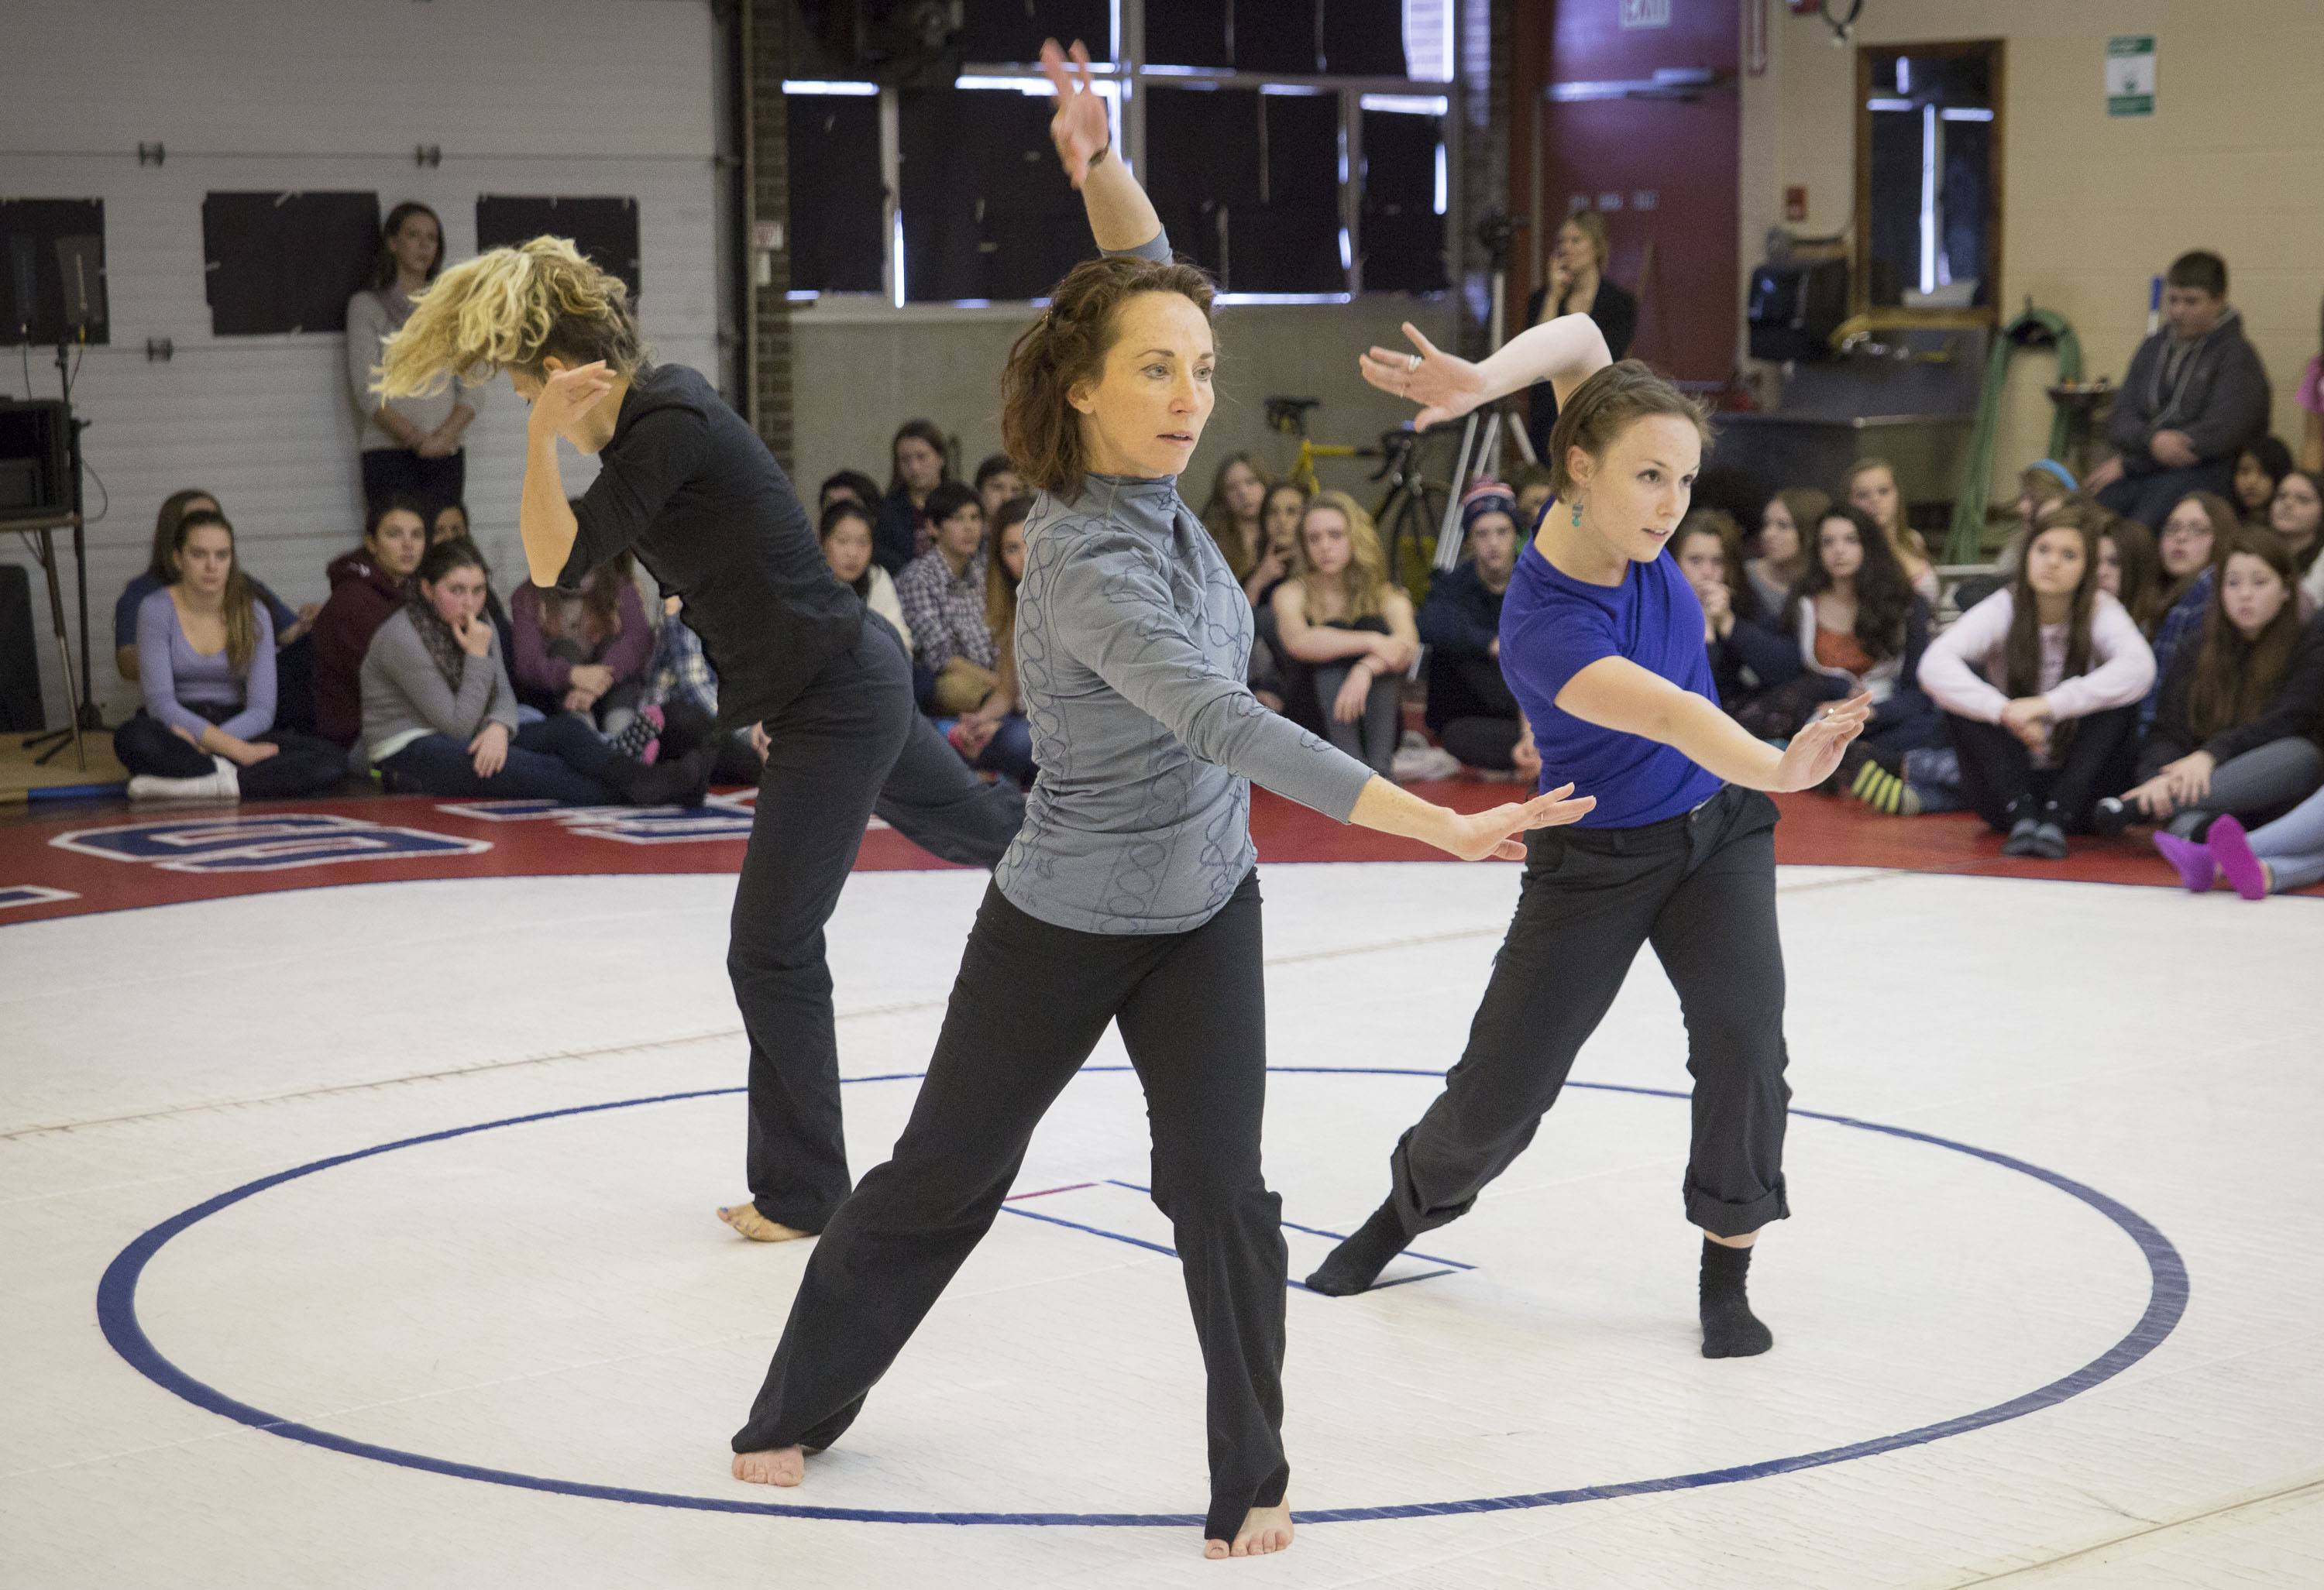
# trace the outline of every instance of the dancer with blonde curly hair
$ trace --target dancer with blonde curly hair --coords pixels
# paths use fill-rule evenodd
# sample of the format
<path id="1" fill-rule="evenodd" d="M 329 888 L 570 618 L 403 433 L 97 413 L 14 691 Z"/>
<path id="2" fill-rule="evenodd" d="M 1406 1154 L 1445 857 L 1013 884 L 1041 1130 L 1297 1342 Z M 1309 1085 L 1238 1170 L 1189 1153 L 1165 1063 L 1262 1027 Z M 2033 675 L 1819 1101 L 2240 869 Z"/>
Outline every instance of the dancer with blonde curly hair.
<path id="1" fill-rule="evenodd" d="M 989 868 L 1000 859 L 1023 817 L 1016 792 L 980 782 L 914 706 L 908 658 L 899 637 L 833 578 L 792 483 L 750 427 L 695 370 L 653 362 L 639 334 L 623 283 L 586 261 L 568 240 L 543 237 L 493 251 L 445 271 L 386 346 L 374 388 L 386 398 L 486 380 L 501 370 L 531 407 L 520 519 L 526 559 L 534 583 L 576 592 L 594 570 L 629 550 L 673 593 L 720 677 L 720 722 L 699 756 L 736 728 L 758 724 L 768 742 L 752 833 L 736 890 L 727 963 L 750 1042 L 747 1199 L 717 1212 L 744 1237 L 774 1242 L 819 1233 L 851 1190 L 843 1136 L 833 1001 L 823 933 L 873 813 L 945 859 Z M 596 482 L 569 506 L 559 475 L 559 439 L 602 461 Z"/>

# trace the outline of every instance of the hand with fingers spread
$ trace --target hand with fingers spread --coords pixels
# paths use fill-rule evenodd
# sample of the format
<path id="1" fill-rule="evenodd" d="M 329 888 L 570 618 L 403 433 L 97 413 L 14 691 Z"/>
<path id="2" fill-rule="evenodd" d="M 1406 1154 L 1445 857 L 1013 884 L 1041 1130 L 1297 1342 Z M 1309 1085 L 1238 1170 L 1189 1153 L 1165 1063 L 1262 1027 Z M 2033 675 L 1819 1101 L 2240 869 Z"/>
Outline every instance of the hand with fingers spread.
<path id="1" fill-rule="evenodd" d="M 1526 852 L 1521 836 L 1529 831 L 1576 823 L 1597 804 L 1594 796 L 1574 796 L 1571 782 L 1523 803 L 1511 803 L 1472 814 L 1450 814 L 1449 832 L 1436 841 L 1439 847 L 1463 859 L 1523 859 Z"/>
<path id="2" fill-rule="evenodd" d="M 1423 405 L 1414 422 L 1421 429 L 1463 416 L 1489 395 L 1485 380 L 1478 365 L 1436 348 L 1415 326 L 1406 321 L 1401 328 L 1418 352 L 1404 352 L 1375 345 L 1360 357 L 1360 367 L 1364 379 L 1375 388 Z"/>
<path id="3" fill-rule="evenodd" d="M 1862 693 L 1824 709 L 1792 738 L 1778 764 L 1776 777 L 1768 787 L 1780 791 L 1795 791 L 1812 788 L 1824 782 L 1838 767 L 1843 749 L 1861 733 L 1872 712 L 1869 694 Z"/>
<path id="4" fill-rule="evenodd" d="M 1072 70 L 1055 40 L 1047 40 L 1041 48 L 1040 63 L 1056 93 L 1056 108 L 1049 133 L 1072 186 L 1080 190 L 1091 169 L 1111 146 L 1111 123 L 1105 102 L 1096 91 L 1089 53 L 1078 40 L 1071 47 Z"/>
<path id="5" fill-rule="evenodd" d="M 533 400 L 530 423 L 535 431 L 565 435 L 611 391 L 614 379 L 603 360 L 569 369 L 553 371 L 543 381 L 539 394 Z"/>

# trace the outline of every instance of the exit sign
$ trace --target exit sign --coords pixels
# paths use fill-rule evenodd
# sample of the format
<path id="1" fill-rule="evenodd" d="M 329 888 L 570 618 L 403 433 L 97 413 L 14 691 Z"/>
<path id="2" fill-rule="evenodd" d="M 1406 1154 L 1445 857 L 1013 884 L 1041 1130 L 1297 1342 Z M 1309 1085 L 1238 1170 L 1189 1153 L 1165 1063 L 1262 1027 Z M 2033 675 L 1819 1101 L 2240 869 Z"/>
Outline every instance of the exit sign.
<path id="1" fill-rule="evenodd" d="M 1619 0 L 1619 25 L 1624 29 L 1668 28 L 1671 23 L 1672 0 Z"/>

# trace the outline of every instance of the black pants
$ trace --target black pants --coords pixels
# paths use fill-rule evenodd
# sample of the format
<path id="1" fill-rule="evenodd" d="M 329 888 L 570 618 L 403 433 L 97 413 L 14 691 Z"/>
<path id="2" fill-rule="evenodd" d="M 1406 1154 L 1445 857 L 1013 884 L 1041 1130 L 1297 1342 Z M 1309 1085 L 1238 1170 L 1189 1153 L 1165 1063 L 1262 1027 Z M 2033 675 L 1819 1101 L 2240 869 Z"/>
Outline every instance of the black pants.
<path id="1" fill-rule="evenodd" d="M 443 506 L 465 500 L 465 449 L 440 458 L 423 458 L 411 450 L 398 447 L 366 450 L 361 454 L 361 474 L 367 511 L 374 511 L 387 496 L 401 495 L 419 501 L 430 517 Z"/>
<path id="2" fill-rule="evenodd" d="M 337 789 L 346 771 L 346 752 L 327 741 L 287 731 L 273 731 L 252 738 L 252 743 L 276 745 L 275 756 L 236 770 L 240 796 L 248 799 L 279 799 L 319 795 Z M 172 778 L 204 777 L 217 771 L 213 755 L 179 737 L 169 726 L 142 711 L 114 732 L 115 756 L 131 774 Z"/>
<path id="3" fill-rule="evenodd" d="M 390 791 L 447 797 L 546 799 L 575 806 L 618 805 L 624 799 L 606 777 L 617 754 L 580 716 L 563 713 L 520 727 L 512 737 L 502 767 L 488 778 L 477 775 L 466 740 L 434 733 L 411 741 L 376 766 Z"/>
<path id="4" fill-rule="evenodd" d="M 983 784 L 912 703 L 909 667 L 899 639 L 886 624 L 868 616 L 862 638 L 764 725 L 770 743 L 733 905 L 728 968 L 750 1042 L 747 1177 L 754 1204 L 767 1218 L 804 1230 L 821 1231 L 848 1193 L 833 1002 L 823 935 L 873 813 L 945 861 L 991 868 L 1001 858 L 1022 820 L 1023 797 L 1007 786 Z"/>
<path id="5" fill-rule="evenodd" d="M 1456 696 L 1466 710 L 1452 714 L 1436 726 L 1443 748 L 1466 766 L 1504 771 L 1514 767 L 1513 752 L 1522 732 L 1519 709 L 1502 676 L 1497 657 L 1449 658 L 1439 657 L 1430 666 L 1455 670 L 1464 689 L 1445 694 Z"/>
<path id="6" fill-rule="evenodd" d="M 1692 1147 L 1683 1190 L 1687 1219 L 1717 1236 L 1744 1236 L 1788 1213 L 1782 1160 L 1789 1094 L 1783 1023 L 1785 981 L 1775 906 L 1773 833 L 1777 810 L 1766 795 L 1729 786 L 1691 814 L 1637 829 L 1554 829 L 1532 833 L 1519 902 L 1460 1062 L 1447 1075 L 1444 1089 L 1392 1153 L 1393 1199 L 1407 1232 L 1416 1234 L 1466 1214 L 1482 1188 L 1520 1155 L 1563 1085 L 1577 1053 L 1613 1004 L 1640 946 L 1650 942 L 1679 996 L 1689 1038 L 1688 1071 L 1693 1078 Z"/>
<path id="7" fill-rule="evenodd" d="M 1963 794 L 1969 804 L 1996 831 L 2007 832 L 2016 802 L 2054 801 L 2069 831 L 2084 832 L 2095 800 L 2110 792 L 2102 786 L 2119 781 L 2123 749 L 2135 731 L 2137 709 L 2135 704 L 2074 719 L 2071 742 L 2059 767 L 2049 770 L 2034 768 L 2030 749 L 2006 728 L 1948 713 L 1945 721 L 1959 759 Z"/>
<path id="8" fill-rule="evenodd" d="M 1249 1508 L 1279 1503 L 1289 1473 L 1280 1440 L 1286 1264 L 1278 1198 L 1265 1186 L 1259 1159 L 1266 1068 L 1260 896 L 1254 872 L 1211 922 L 1182 934 L 1119 935 L 1081 933 L 1037 921 L 989 887 L 969 941 L 930 1067 L 890 1162 L 872 1171 L 821 1236 L 761 1390 L 733 1445 L 737 1452 L 834 1443 L 998 1214 L 1038 1123 L 1114 1021 L 1145 1090 L 1152 1135 L 1151 1198 L 1171 1221 L 1208 1378 L 1207 1419 L 1212 1489 L 1205 1538 L 1231 1539 Z"/>

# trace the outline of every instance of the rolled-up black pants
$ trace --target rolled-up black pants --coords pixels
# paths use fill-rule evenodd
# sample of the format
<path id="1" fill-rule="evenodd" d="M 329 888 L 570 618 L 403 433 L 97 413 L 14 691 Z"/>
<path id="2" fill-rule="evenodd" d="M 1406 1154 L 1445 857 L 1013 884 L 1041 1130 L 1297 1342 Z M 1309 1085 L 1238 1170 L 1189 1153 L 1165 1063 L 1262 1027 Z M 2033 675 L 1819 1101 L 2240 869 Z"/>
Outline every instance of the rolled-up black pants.
<path id="1" fill-rule="evenodd" d="M 873 813 L 945 860 L 991 868 L 1003 855 L 1023 818 L 1023 798 L 1011 787 L 982 783 L 912 703 L 909 664 L 892 629 L 870 614 L 855 648 L 827 664 L 801 693 L 765 724 L 769 750 L 733 909 L 728 969 L 750 1043 L 746 1173 L 754 1205 L 767 1218 L 803 1230 L 820 1231 L 849 1192 L 837 1066 L 835 1015 L 824 933 Z"/>
<path id="2" fill-rule="evenodd" d="M 1693 1134 L 1683 1194 L 1687 1220 L 1719 1236 L 1740 1236 L 1788 1214 L 1781 1162 L 1789 1096 L 1783 1023 L 1784 973 L 1775 917 L 1773 833 L 1778 813 L 1766 795 L 1729 786 L 1690 814 L 1636 829 L 1555 828 L 1532 833 L 1518 905 L 1472 1025 L 1466 1050 L 1421 1121 L 1404 1135 L 1392 1153 L 1393 1199 L 1409 1234 L 1438 1227 L 1469 1211 L 1481 1189 L 1519 1157 L 1558 1095 L 1579 1052 L 1613 1003 L 1642 944 L 1651 944 L 1679 996 L 1688 1034 Z"/>
<path id="3" fill-rule="evenodd" d="M 1175 934 L 1095 934 L 1039 922 L 989 887 L 969 942 L 930 1066 L 890 1162 L 871 1171 L 822 1234 L 749 1420 L 732 1440 L 736 1452 L 834 1443 L 999 1213 L 1038 1123 L 1114 1021 L 1145 1090 L 1150 1126 L 1152 1199 L 1170 1220 L 1206 1370 L 1211 1493 L 1205 1537 L 1231 1539 L 1249 1508 L 1279 1503 L 1289 1472 L 1280 1440 L 1286 1262 L 1277 1197 L 1266 1187 L 1259 1160 L 1266 1068 L 1260 901 L 1255 871 L 1208 924 Z"/>

